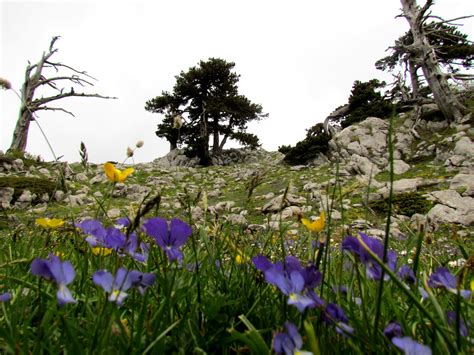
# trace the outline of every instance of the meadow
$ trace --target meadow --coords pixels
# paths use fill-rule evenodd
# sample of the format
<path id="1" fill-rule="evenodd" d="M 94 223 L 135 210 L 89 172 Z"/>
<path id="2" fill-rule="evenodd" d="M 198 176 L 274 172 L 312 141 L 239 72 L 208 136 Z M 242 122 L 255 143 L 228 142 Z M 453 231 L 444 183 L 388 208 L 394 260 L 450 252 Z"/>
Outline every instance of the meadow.
<path id="1" fill-rule="evenodd" d="M 147 171 L 140 165 L 106 163 L 95 167 L 105 178 L 95 186 L 95 202 L 91 206 L 60 206 L 51 200 L 40 210 L 18 211 L 2 209 L 3 217 L 0 232 L 0 351 L 9 354 L 38 353 L 104 354 L 117 353 L 187 354 L 214 353 L 352 354 L 383 353 L 427 354 L 470 353 L 474 349 L 472 329 L 473 310 L 472 293 L 474 287 L 472 246 L 454 226 L 447 225 L 432 234 L 424 224 L 400 226 L 403 236 L 395 237 L 391 230 L 394 217 L 392 192 L 384 211 L 376 213 L 362 202 L 371 190 L 370 183 L 352 203 L 353 208 L 342 208 L 347 198 L 355 196 L 355 184 L 341 183 L 338 164 L 303 173 L 310 182 L 332 181 L 324 185 L 326 202 L 307 202 L 315 207 L 289 219 L 282 217 L 283 207 L 273 215 L 274 228 L 249 228 L 224 218 L 211 207 L 218 199 L 207 195 L 213 186 L 191 184 L 182 177 L 134 202 L 117 197 L 117 188 L 132 182 L 143 184 L 152 176 L 165 179 L 167 171 Z M 300 182 L 301 174 L 283 166 L 273 166 L 260 175 L 254 174 L 227 184 L 225 198 L 241 201 L 249 212 L 246 218 L 270 226 L 270 217 L 257 213 L 258 195 L 280 191 L 284 200 Z M 373 218 L 384 230 L 383 236 L 371 236 L 369 228 L 349 223 L 360 217 Z M 226 173 L 225 167 L 196 168 L 194 173 L 207 176 Z M 73 170 L 87 173 L 91 167 L 85 162 L 71 166 Z M 48 166 L 64 182 L 63 171 L 56 166 Z M 383 173 L 379 176 L 393 185 L 394 175 Z M 342 217 L 332 218 L 335 206 L 341 206 Z M 119 210 L 122 215 L 111 217 L 111 209 Z M 200 208 L 202 215 L 196 219 L 196 207 Z"/>

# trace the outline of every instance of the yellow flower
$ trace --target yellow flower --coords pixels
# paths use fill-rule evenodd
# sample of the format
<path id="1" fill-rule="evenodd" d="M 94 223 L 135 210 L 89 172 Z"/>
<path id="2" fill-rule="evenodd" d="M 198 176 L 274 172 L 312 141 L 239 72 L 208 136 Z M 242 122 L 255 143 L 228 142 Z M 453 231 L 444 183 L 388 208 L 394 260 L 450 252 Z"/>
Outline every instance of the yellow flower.
<path id="1" fill-rule="evenodd" d="M 112 250 L 113 249 L 108 248 L 96 247 L 91 249 L 92 253 L 95 255 L 107 256 L 107 255 L 111 254 Z"/>
<path id="2" fill-rule="evenodd" d="M 325 215 L 324 211 L 322 211 L 319 218 L 317 220 L 313 221 L 307 220 L 309 219 L 303 218 L 301 220 L 302 224 L 309 230 L 313 232 L 320 232 L 324 229 L 325 221 Z"/>
<path id="3" fill-rule="evenodd" d="M 128 168 L 123 171 L 120 170 L 115 167 L 114 164 L 108 162 L 104 164 L 104 170 L 106 175 L 110 181 L 115 182 L 123 182 L 128 176 L 129 175 L 134 172 L 134 168 Z"/>
<path id="4" fill-rule="evenodd" d="M 471 279 L 470 285 L 471 291 L 474 292 L 474 278 L 472 281 Z"/>
<path id="5" fill-rule="evenodd" d="M 240 254 L 237 254 L 235 258 L 235 262 L 239 265 L 240 265 L 244 264 L 248 262 L 248 257 L 246 257 L 246 256 L 239 253 Z"/>
<path id="6" fill-rule="evenodd" d="M 60 227 L 64 225 L 65 221 L 61 219 L 51 218 L 53 219 L 47 218 L 39 218 L 35 220 L 35 224 L 42 227 L 46 228 L 50 228 L 52 229 Z"/>

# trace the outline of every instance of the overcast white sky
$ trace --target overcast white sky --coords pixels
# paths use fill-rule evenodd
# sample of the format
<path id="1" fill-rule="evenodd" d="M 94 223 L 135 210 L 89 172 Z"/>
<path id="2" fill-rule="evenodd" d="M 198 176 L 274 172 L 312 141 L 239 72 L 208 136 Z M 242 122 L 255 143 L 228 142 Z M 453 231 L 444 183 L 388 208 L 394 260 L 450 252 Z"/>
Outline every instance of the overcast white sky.
<path id="1" fill-rule="evenodd" d="M 0 1 L 1 37 L 0 77 L 7 78 L 18 91 L 21 86 L 27 61 L 37 62 L 53 36 L 61 35 L 55 46 L 60 50 L 51 59 L 86 71 L 99 80 L 94 87 L 86 88 L 85 92 L 119 97 L 118 101 L 89 98 L 67 98 L 55 103 L 74 113 L 75 118 L 61 112 L 40 112 L 39 120 L 57 155 L 70 162 L 81 160 L 78 152 L 81 140 L 87 145 L 90 162 L 123 161 L 127 147 L 143 139 L 145 146 L 136 152 L 135 162 L 146 162 L 168 153 L 169 142 L 157 138 L 154 132 L 161 116 L 143 110 L 146 101 L 173 87 L 176 75 L 211 57 L 221 58 L 236 63 L 235 70 L 240 76 L 239 91 L 253 102 L 261 104 L 269 117 L 263 121 L 250 124 L 249 131 L 258 135 L 265 150 L 275 150 L 282 144 L 293 144 L 305 138 L 305 129 L 323 120 L 336 107 L 346 103 L 354 80 L 391 79 L 388 75 L 375 69 L 374 62 L 387 54 L 385 50 L 409 28 L 404 18 L 395 19 L 401 7 L 400 0 L 297 0 L 293 1 L 265 0 L 243 0 L 237 1 L 215 0 L 93 1 Z M 19 101 L 12 91 L 0 91 L 0 150 L 8 149 L 18 114 Z M 474 14 L 474 0 L 438 0 L 432 9 L 434 14 L 449 18 Z M 36 125 L 32 122 L 26 151 L 49 160 L 54 159 Z M 465 21 L 462 31 L 473 37 L 473 19 Z"/>

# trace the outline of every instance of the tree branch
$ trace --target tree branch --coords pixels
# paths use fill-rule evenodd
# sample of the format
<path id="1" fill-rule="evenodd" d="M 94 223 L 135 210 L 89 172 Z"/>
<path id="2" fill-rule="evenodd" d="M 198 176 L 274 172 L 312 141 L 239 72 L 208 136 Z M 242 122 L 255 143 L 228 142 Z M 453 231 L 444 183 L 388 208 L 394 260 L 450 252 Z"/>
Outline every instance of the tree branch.
<path id="1" fill-rule="evenodd" d="M 31 87 L 36 88 L 42 85 L 46 84 L 58 90 L 56 86 L 53 82 L 59 80 L 68 80 L 73 82 L 74 83 L 84 87 L 84 83 L 89 85 L 94 86 L 92 83 L 75 75 L 71 76 L 62 76 L 50 78 L 46 79 L 46 78 L 40 80 L 35 84 Z"/>
<path id="2" fill-rule="evenodd" d="M 117 97 L 101 96 L 103 95 L 95 94 L 75 93 L 71 87 L 71 91 L 67 93 L 57 94 L 59 95 L 38 99 L 32 101 L 32 111 L 34 111 L 38 109 L 41 105 L 57 100 L 67 97 L 93 97 L 107 99 L 117 99 Z"/>
<path id="3" fill-rule="evenodd" d="M 34 111 L 45 110 L 58 111 L 62 111 L 74 117 L 76 116 L 73 113 L 62 108 L 50 107 L 46 106 L 42 106 L 34 110 Z"/>
<path id="4" fill-rule="evenodd" d="M 86 76 L 92 79 L 97 81 L 97 79 L 88 74 L 86 71 L 80 71 L 70 66 L 60 63 L 56 63 L 48 61 L 45 61 L 46 64 L 48 64 L 56 69 L 56 71 L 58 71 L 60 70 L 56 67 L 63 67 L 82 75 Z"/>

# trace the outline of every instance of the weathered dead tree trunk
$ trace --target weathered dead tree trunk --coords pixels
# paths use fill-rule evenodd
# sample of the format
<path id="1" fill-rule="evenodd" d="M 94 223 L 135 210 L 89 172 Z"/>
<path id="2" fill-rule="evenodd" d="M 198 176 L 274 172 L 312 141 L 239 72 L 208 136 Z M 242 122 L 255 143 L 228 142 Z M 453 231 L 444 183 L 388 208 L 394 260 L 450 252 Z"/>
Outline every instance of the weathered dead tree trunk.
<path id="1" fill-rule="evenodd" d="M 416 66 L 410 59 L 408 62 L 408 66 L 410 77 L 411 85 L 412 89 L 411 98 L 414 99 L 418 98 L 419 92 L 419 81 L 417 71 L 418 68 Z"/>
<path id="2" fill-rule="evenodd" d="M 75 84 L 83 87 L 87 85 L 93 86 L 93 84 L 85 78 L 96 80 L 84 71 L 81 72 L 67 65 L 57 62 L 53 62 L 49 60 L 52 55 L 58 51 L 53 47 L 59 37 L 52 38 L 48 52 L 44 52 L 40 60 L 35 64 L 28 64 L 25 73 L 25 79 L 21 89 L 21 102 L 18 119 L 13 134 L 13 136 L 9 151 L 20 151 L 24 152 L 26 150 L 28 134 L 31 121 L 35 120 L 35 116 L 36 112 L 41 110 L 62 111 L 74 117 L 72 113 L 60 107 L 50 107 L 45 104 L 68 97 L 94 97 L 108 99 L 115 99 L 115 97 L 110 97 L 94 94 L 76 93 L 72 86 L 68 92 L 64 92 L 64 88 L 59 89 L 55 83 L 59 81 L 69 81 Z M 46 85 L 57 91 L 56 95 L 35 99 L 35 90 Z M 65 75 L 59 75 L 54 77 L 46 78 L 43 74 L 44 68 L 54 68 L 57 74 L 60 69 L 65 69 L 73 72 L 73 74 Z"/>
<path id="3" fill-rule="evenodd" d="M 323 127 L 326 133 L 330 135 L 330 137 L 332 137 L 336 134 L 336 130 L 330 125 L 330 121 L 333 121 L 344 116 L 348 114 L 350 110 L 350 105 L 349 103 L 344 105 L 333 111 L 330 115 L 326 117 L 325 121 L 323 123 Z"/>
<path id="4" fill-rule="evenodd" d="M 421 8 L 417 5 L 416 0 L 401 0 L 403 15 L 408 21 L 413 38 L 413 44 L 409 46 L 410 58 L 414 65 L 420 66 L 427 82 L 433 94 L 434 100 L 445 117 L 450 121 L 458 120 L 463 117 L 464 106 L 459 101 L 449 86 L 445 75 L 441 69 L 434 49 L 430 44 L 428 39 L 425 33 L 424 24 L 429 15 L 427 12 L 433 2 L 432 0 L 427 0 L 424 6 Z"/>

